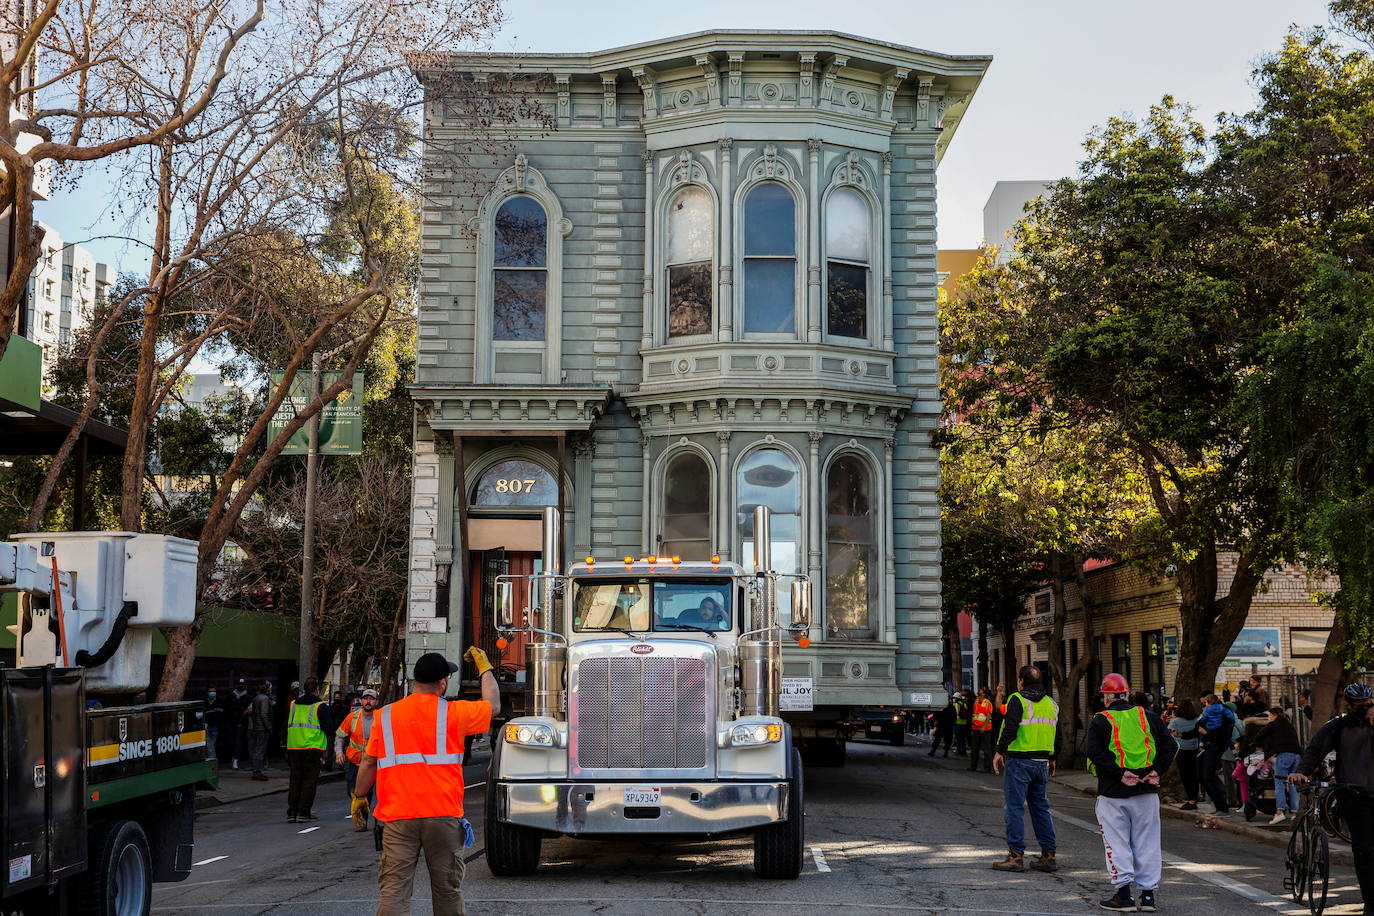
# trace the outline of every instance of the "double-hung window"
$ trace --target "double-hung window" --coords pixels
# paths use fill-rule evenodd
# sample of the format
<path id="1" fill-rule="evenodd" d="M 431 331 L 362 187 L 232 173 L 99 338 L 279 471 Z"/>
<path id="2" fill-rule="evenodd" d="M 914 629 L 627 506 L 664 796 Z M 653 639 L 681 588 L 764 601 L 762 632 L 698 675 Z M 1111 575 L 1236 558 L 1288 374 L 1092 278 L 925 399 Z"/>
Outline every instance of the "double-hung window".
<path id="1" fill-rule="evenodd" d="M 714 209 L 710 195 L 700 187 L 687 187 L 680 191 L 670 203 L 668 213 L 667 287 L 668 293 L 668 337 L 684 337 L 709 334 L 712 330 L 712 270 L 714 243 Z"/>
<path id="2" fill-rule="evenodd" d="M 796 295 L 796 246 L 795 201 L 790 191 L 779 182 L 765 181 L 750 190 L 744 202 L 744 332 L 749 333 L 795 333 Z"/>
<path id="3" fill-rule="evenodd" d="M 830 336 L 863 339 L 869 336 L 867 307 L 869 291 L 871 218 L 869 204 L 859 192 L 851 188 L 839 188 L 831 193 L 827 199 L 825 215 L 826 223 L 827 301 L 826 333 Z"/>
<path id="4" fill-rule="evenodd" d="M 495 340 L 543 341 L 545 336 L 548 284 L 548 219 L 544 209 L 535 199 L 525 196 L 515 196 L 504 202 L 495 216 L 493 262 L 493 336 Z"/>

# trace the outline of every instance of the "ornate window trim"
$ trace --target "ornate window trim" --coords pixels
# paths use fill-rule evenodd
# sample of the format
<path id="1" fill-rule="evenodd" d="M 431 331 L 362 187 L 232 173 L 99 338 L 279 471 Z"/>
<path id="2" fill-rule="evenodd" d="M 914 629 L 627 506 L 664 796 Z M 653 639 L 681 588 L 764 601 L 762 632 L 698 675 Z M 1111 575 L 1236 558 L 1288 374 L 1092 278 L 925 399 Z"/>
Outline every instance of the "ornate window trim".
<path id="1" fill-rule="evenodd" d="M 572 223 L 564 215 L 560 202 L 539 170 L 531 166 L 523 153 L 516 155 L 514 163 L 499 175 L 468 225 L 477 232 L 476 305 L 474 327 L 474 384 L 486 384 L 496 382 L 558 384 L 561 379 L 562 331 L 561 310 L 563 242 L 572 230 Z M 495 216 L 505 201 L 518 196 L 530 197 L 542 206 L 548 219 L 548 237 L 545 336 L 544 341 L 496 341 L 492 339 L 494 296 L 493 260 Z M 500 353 L 541 352 L 541 373 L 497 374 Z"/>
<path id="2" fill-rule="evenodd" d="M 845 457 L 855 457 L 862 463 L 870 475 L 872 499 L 874 503 L 874 536 L 873 540 L 875 585 L 877 612 L 873 617 L 873 641 L 883 641 L 889 628 L 892 609 L 889 605 L 886 586 L 887 526 L 882 523 L 883 514 L 892 510 L 891 482 L 884 471 L 881 461 L 858 440 L 852 439 L 833 448 L 824 458 L 819 469 L 819 504 L 814 508 L 819 515 L 817 523 L 819 527 L 817 540 L 820 550 L 820 581 L 817 588 L 818 596 L 812 600 L 816 608 L 813 617 L 823 633 L 829 634 L 826 579 L 829 556 L 829 540 L 827 535 L 828 511 L 828 485 L 830 472 L 835 462 Z"/>
<path id="3" fill-rule="evenodd" d="M 650 503 L 650 518 L 654 529 L 650 533 L 650 551 L 655 549 L 662 534 L 664 510 L 666 506 L 667 470 L 674 459 L 685 453 L 695 454 L 705 462 L 710 480 L 710 491 L 708 499 L 711 551 L 712 555 L 721 553 L 721 546 L 718 542 L 718 512 L 720 485 L 720 472 L 715 459 L 710 450 L 692 439 L 682 437 L 665 447 L 655 460 L 651 470 Z"/>
<path id="4" fill-rule="evenodd" d="M 822 193 L 819 209 L 821 224 L 817 229 L 820 247 L 821 292 L 821 332 L 823 342 L 853 346 L 857 342 L 873 348 L 879 348 L 886 319 L 881 277 L 887 275 L 886 265 L 882 263 L 884 252 L 881 242 L 883 230 L 883 207 L 879 194 L 880 185 L 857 153 L 849 151 L 832 170 L 830 180 Z M 828 207 L 831 195 L 839 189 L 852 189 L 866 201 L 869 213 L 869 249 L 866 309 L 867 335 L 861 339 L 829 334 L 829 254 L 827 248 Z"/>
<path id="5" fill-rule="evenodd" d="M 473 488 L 486 472 L 503 461 L 512 460 L 525 460 L 537 465 L 549 473 L 556 483 L 558 482 L 558 468 L 556 458 L 544 451 L 521 444 L 512 444 L 498 447 L 484 452 L 474 461 L 464 467 L 464 480 L 456 482 L 455 489 L 459 491 L 471 515 L 525 515 L 537 518 L 540 512 L 539 507 L 519 506 L 505 507 L 471 506 L 471 496 Z M 574 505 L 574 490 L 570 464 L 565 469 L 563 480 L 564 494 L 571 522 L 571 510 Z"/>
<path id="6" fill-rule="evenodd" d="M 798 179 L 801 169 L 791 156 L 769 144 L 742 169 L 732 204 L 732 274 L 737 280 L 732 286 L 734 302 L 730 304 L 737 339 L 784 340 L 804 340 L 807 326 L 806 307 L 807 284 L 806 259 L 808 233 L 815 230 L 809 226 L 806 189 Z M 749 193 L 759 185 L 768 182 L 779 183 L 792 194 L 794 205 L 794 263 L 794 329 L 792 333 L 745 332 L 745 315 L 744 248 L 745 230 L 744 205 Z"/>
<path id="7" fill-rule="evenodd" d="M 655 224 L 658 228 L 653 241 L 653 257 L 654 321 L 654 346 L 695 344 L 714 340 L 721 323 L 721 304 L 718 290 L 724 240 L 720 232 L 721 199 L 711 179 L 706 165 L 692 150 L 681 150 L 672 161 L 656 194 L 654 205 Z M 712 202 L 712 235 L 711 293 L 712 327 L 708 334 L 669 338 L 668 292 L 669 208 L 677 193 L 688 187 L 700 188 L 706 192 Z"/>

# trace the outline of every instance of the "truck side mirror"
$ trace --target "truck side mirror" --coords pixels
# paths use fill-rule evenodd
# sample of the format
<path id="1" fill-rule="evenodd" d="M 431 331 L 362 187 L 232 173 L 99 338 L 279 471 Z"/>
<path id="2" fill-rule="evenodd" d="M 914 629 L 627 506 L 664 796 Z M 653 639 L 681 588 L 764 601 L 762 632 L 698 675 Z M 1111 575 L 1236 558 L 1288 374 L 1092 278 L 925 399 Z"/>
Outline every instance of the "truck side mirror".
<path id="1" fill-rule="evenodd" d="M 500 581 L 495 584 L 495 607 L 496 625 L 498 629 L 510 630 L 515 627 L 514 614 L 514 606 L 513 583 L 509 581 Z"/>
<path id="2" fill-rule="evenodd" d="M 801 629 L 809 627 L 811 623 L 812 609 L 812 582 L 808 579 L 794 579 L 791 583 L 791 610 L 792 628 Z"/>

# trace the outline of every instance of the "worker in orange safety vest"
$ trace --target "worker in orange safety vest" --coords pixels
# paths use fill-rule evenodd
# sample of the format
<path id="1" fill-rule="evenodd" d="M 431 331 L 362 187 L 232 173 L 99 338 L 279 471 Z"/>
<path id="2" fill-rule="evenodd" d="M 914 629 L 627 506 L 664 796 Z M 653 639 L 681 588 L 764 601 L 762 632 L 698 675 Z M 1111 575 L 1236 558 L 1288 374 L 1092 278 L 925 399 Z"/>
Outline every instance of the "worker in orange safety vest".
<path id="1" fill-rule="evenodd" d="M 359 706 L 348 713 L 335 733 L 335 762 L 344 767 L 347 791 L 350 798 L 350 814 L 357 832 L 366 831 L 371 808 L 375 801 L 375 791 L 371 797 L 355 795 L 356 778 L 375 717 L 374 712 L 378 702 L 378 692 L 368 687 L 362 691 Z"/>
<path id="2" fill-rule="evenodd" d="M 354 791 L 365 796 L 376 784 L 378 801 L 373 814 L 382 825 L 381 852 L 378 873 L 380 896 L 377 916 L 409 916 L 414 874 L 420 851 L 424 852 L 432 893 L 432 912 L 437 916 L 463 916 L 461 884 L 465 869 L 464 848 L 471 843 L 472 831 L 463 814 L 463 768 L 465 737 L 489 731 L 493 709 L 499 709 L 500 695 L 491 664 L 483 651 L 472 646 L 465 655 L 477 667 L 482 700 L 449 702 L 443 699 L 456 666 L 438 653 L 425 653 L 414 664 L 412 694 L 381 709 L 365 748 Z"/>
<path id="3" fill-rule="evenodd" d="M 992 718 L 994 708 L 985 687 L 979 689 L 972 711 L 971 732 L 970 771 L 977 771 L 981 760 L 986 771 L 990 773 L 992 768 L 993 743 Z"/>

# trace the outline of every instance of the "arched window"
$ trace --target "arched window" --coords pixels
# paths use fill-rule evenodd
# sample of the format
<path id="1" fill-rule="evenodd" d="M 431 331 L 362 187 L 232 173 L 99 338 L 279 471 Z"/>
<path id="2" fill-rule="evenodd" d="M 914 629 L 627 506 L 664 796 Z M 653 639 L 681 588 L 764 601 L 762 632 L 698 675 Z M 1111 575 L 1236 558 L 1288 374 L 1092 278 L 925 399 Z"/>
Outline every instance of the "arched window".
<path id="1" fill-rule="evenodd" d="M 795 221 L 795 202 L 789 190 L 779 182 L 762 182 L 748 192 L 744 205 L 744 331 L 759 333 L 795 333 L 796 244 Z"/>
<path id="2" fill-rule="evenodd" d="M 798 573 L 801 556 L 801 480 L 799 465 L 789 453 L 781 449 L 764 447 L 750 451 L 738 466 L 737 495 L 737 514 L 741 545 L 740 564 L 752 569 L 754 536 L 754 511 L 756 506 L 765 505 L 772 509 L 771 530 L 772 559 L 774 570 L 780 573 Z M 784 623 L 787 618 L 788 589 L 779 589 L 779 597 L 783 607 Z"/>
<path id="3" fill-rule="evenodd" d="M 545 334 L 548 276 L 548 218 L 541 204 L 529 196 L 515 196 L 504 202 L 497 212 L 494 223 L 493 275 L 493 337 L 497 340 L 544 341 Z"/>
<path id="4" fill-rule="evenodd" d="M 700 187 L 687 187 L 680 191 L 669 205 L 667 223 L 668 229 L 667 276 L 668 304 L 668 333 L 671 338 L 707 334 L 712 331 L 712 263 L 714 247 L 714 217 L 712 201 L 709 194 Z"/>
<path id="5" fill-rule="evenodd" d="M 868 337 L 868 321 L 867 304 L 869 277 L 871 221 L 868 203 L 859 192 L 851 188 L 839 188 L 829 195 L 826 206 L 827 308 L 827 335 L 862 339 Z"/>
<path id="6" fill-rule="evenodd" d="M 878 572 L 871 476 L 866 464 L 856 456 L 849 455 L 838 458 L 831 466 L 827 476 L 826 511 L 826 608 L 827 622 L 850 635 L 876 636 L 875 610 L 878 605 Z"/>
<path id="7" fill-rule="evenodd" d="M 539 507 L 558 505 L 558 487 L 554 476 L 541 465 L 527 459 L 507 459 L 496 463 L 482 473 L 472 491 L 470 505 L 474 507 Z"/>
<path id="8" fill-rule="evenodd" d="M 712 494 L 710 470 L 705 460 L 698 454 L 688 451 L 674 456 L 669 462 L 664 473 L 663 494 L 659 529 L 660 542 L 656 552 L 661 555 L 679 557 L 689 560 L 707 560 L 712 554 L 711 521 Z"/>

